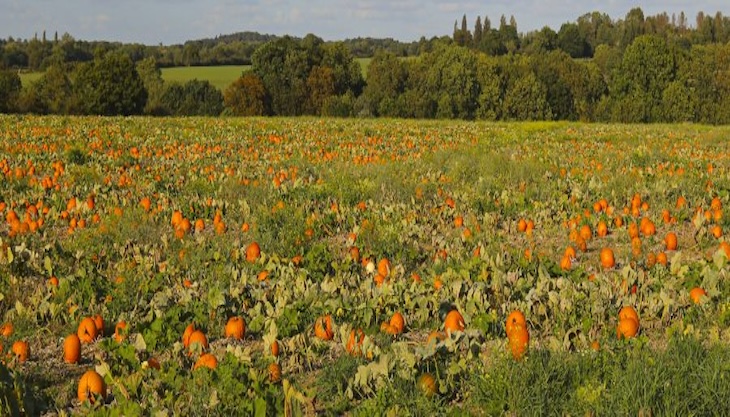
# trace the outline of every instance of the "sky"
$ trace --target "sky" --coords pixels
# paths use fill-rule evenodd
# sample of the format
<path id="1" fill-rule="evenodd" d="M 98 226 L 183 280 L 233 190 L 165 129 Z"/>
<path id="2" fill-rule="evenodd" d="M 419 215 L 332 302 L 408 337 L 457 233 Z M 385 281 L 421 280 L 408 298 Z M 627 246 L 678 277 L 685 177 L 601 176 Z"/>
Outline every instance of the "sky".
<path id="1" fill-rule="evenodd" d="M 28 39 L 45 31 L 50 39 L 56 31 L 60 36 L 67 33 L 80 40 L 100 40 L 141 43 L 149 45 L 183 43 L 187 40 L 204 38 L 244 31 L 254 31 L 268 34 L 302 36 L 312 33 L 326 40 L 339 40 L 358 37 L 392 38 L 404 41 L 413 41 L 425 37 L 451 35 L 454 23 L 466 13 L 470 30 L 477 16 L 487 17 L 497 25 L 501 15 L 515 15 L 519 33 L 537 30 L 547 25 L 557 31 L 562 23 L 573 22 L 581 15 L 594 11 L 606 13 L 614 20 L 621 18 L 633 7 L 641 7 L 646 16 L 666 11 L 670 15 L 684 11 L 690 23 L 694 22 L 697 12 L 730 14 L 730 4 L 725 0 L 707 0 L 703 2 L 679 0 L 634 2 L 622 0 L 587 1 L 569 0 L 561 1 L 551 0 L 434 1 L 430 0 L 311 0 L 307 2 L 288 0 L 0 0 L 0 38 L 10 37 Z"/>

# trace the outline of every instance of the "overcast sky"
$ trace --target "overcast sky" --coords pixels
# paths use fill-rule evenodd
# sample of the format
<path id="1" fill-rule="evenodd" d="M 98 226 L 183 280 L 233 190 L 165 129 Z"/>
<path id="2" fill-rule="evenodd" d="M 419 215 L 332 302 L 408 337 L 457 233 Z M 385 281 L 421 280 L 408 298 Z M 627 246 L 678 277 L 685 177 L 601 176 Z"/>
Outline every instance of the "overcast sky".
<path id="1" fill-rule="evenodd" d="M 726 0 L 707 0 L 703 2 L 678 0 L 633 2 L 624 0 L 587 1 L 569 0 L 564 1 L 548 0 L 438 1 L 426 0 L 311 0 L 306 2 L 287 0 L 0 0 L 0 37 L 30 38 L 45 31 L 50 39 L 57 30 L 59 36 L 67 32 L 77 39 L 169 44 L 241 31 L 255 31 L 268 34 L 303 36 L 311 32 L 329 41 L 358 37 L 388 37 L 408 41 L 450 34 L 455 20 L 460 22 L 463 14 L 467 14 L 470 30 L 477 15 L 487 16 L 497 25 L 501 15 L 515 15 L 520 33 L 549 26 L 557 31 L 562 23 L 576 20 L 579 16 L 592 11 L 606 12 L 614 19 L 623 18 L 632 7 L 640 6 L 647 16 L 665 11 L 670 14 L 684 11 L 692 24 L 699 10 L 713 14 L 718 11 L 730 16 L 730 3 Z"/>

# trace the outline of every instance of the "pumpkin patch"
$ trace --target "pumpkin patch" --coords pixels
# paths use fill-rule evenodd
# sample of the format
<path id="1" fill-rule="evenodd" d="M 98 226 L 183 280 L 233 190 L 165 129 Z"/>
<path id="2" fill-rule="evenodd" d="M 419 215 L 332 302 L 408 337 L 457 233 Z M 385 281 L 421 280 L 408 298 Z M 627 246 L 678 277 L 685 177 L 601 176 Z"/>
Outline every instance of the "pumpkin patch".
<path id="1" fill-rule="evenodd" d="M 24 414 L 224 415 L 343 414 L 403 415 L 476 414 L 639 414 L 639 406 L 672 416 L 671 402 L 644 397 L 627 382 L 617 388 L 606 383 L 641 377 L 634 368 L 683 370 L 671 355 L 687 358 L 700 373 L 726 359 L 730 337 L 730 248 L 723 209 L 730 199 L 730 131 L 724 127 L 585 125 L 578 123 L 509 123 L 311 119 L 185 119 L 0 116 L 0 381 L 12 381 L 12 391 L 0 387 L 0 404 L 39 404 Z M 540 388 L 566 399 L 548 410 L 532 409 L 528 397 Z M 721 397 L 730 384 L 707 373 L 681 383 L 711 386 Z M 681 403 L 698 415 L 708 414 L 708 408 Z M 540 382 L 559 377 L 564 385 L 542 386 Z M 676 395 L 682 401 L 698 401 L 698 395 Z M 662 394 L 676 387 L 661 385 Z"/>

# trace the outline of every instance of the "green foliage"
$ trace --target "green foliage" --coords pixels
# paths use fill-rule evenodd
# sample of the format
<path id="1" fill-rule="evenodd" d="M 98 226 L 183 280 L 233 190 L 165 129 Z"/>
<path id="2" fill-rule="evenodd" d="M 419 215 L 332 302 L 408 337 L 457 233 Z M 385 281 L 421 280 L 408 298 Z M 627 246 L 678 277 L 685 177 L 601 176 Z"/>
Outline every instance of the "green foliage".
<path id="1" fill-rule="evenodd" d="M 223 96 L 219 90 L 214 87 L 208 81 L 192 80 L 182 85 L 174 83 L 167 86 L 160 100 L 161 105 L 167 114 L 179 116 L 217 116 L 223 111 Z"/>
<path id="2" fill-rule="evenodd" d="M 80 65 L 76 72 L 73 85 L 73 89 L 79 112 L 84 114 L 107 115 L 130 115 L 142 113 L 147 99 L 147 91 L 131 59 L 125 55 L 110 53 L 89 63 Z"/>
<path id="3" fill-rule="evenodd" d="M 22 87 L 19 76 L 16 71 L 6 70 L 0 70 L 0 113 L 7 113 L 12 112 L 15 108 L 17 103 L 16 103 Z"/>
<path id="4" fill-rule="evenodd" d="M 250 72 L 246 72 L 229 86 L 224 93 L 224 103 L 227 113 L 237 116 L 260 116 L 265 114 L 265 106 L 266 92 L 262 80 L 257 76 Z"/>

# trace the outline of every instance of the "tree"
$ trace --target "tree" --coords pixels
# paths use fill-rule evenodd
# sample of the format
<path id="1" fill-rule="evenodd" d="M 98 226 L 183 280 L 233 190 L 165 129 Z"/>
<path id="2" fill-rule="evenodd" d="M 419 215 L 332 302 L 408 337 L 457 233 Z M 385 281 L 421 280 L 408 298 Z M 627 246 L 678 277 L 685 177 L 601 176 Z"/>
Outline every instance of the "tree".
<path id="1" fill-rule="evenodd" d="M 161 101 L 165 88 L 164 81 L 162 78 L 161 72 L 154 57 L 149 57 L 138 62 L 136 66 L 137 71 L 141 79 L 148 94 L 148 98 L 144 110 L 145 114 L 159 115 L 164 113 L 163 105 Z"/>
<path id="2" fill-rule="evenodd" d="M 564 23 L 561 27 L 557 35 L 557 42 L 559 47 L 573 58 L 581 58 L 589 56 L 589 46 L 581 34 L 578 25 L 574 23 Z"/>
<path id="3" fill-rule="evenodd" d="M 307 87 L 309 91 L 308 98 L 308 110 L 311 114 L 320 115 L 324 104 L 329 97 L 334 96 L 336 92 L 335 83 L 335 78 L 333 70 L 329 67 L 325 66 L 315 66 L 311 71 L 307 79 Z"/>
<path id="4" fill-rule="evenodd" d="M 11 70 L 0 70 L 0 113 L 9 113 L 15 111 L 18 97 L 22 87 L 20 78 L 16 72 Z"/>
<path id="5" fill-rule="evenodd" d="M 66 114 L 72 112 L 76 104 L 73 102 L 72 85 L 68 73 L 64 64 L 57 63 L 49 66 L 40 79 L 31 85 L 27 90 L 27 96 L 24 103 L 25 111 L 44 114 Z"/>
<path id="6" fill-rule="evenodd" d="M 265 103 L 266 95 L 264 86 L 262 80 L 257 76 L 251 72 L 246 72 L 229 86 L 224 93 L 224 104 L 228 113 L 237 116 L 259 116 L 264 115 L 266 110 Z"/>
<path id="7" fill-rule="evenodd" d="M 480 16 L 477 16 L 473 36 L 473 46 L 476 47 L 481 43 L 484 30 L 482 25 L 481 18 Z"/>
<path id="8" fill-rule="evenodd" d="M 644 122 L 657 121 L 661 119 L 661 102 L 663 92 L 674 79 L 676 70 L 675 58 L 665 39 L 654 35 L 645 35 L 637 38 L 625 51 L 620 65 L 616 72 L 612 81 L 611 94 L 618 99 L 621 106 L 632 111 L 621 114 L 622 120 L 627 115 L 631 115 L 632 119 L 619 121 Z M 636 120 L 632 118 L 642 116 Z M 643 113 L 637 109 L 643 109 Z"/>
<path id="9" fill-rule="evenodd" d="M 128 56 L 116 53 L 111 53 L 90 63 L 82 64 L 78 69 L 75 76 L 73 92 L 79 105 L 79 111 L 84 114 L 111 115 L 130 115 L 142 113 L 147 99 L 147 92 L 134 64 Z"/>
<path id="10" fill-rule="evenodd" d="M 166 89 L 162 97 L 162 104 L 171 115 L 180 116 L 219 116 L 223 109 L 223 97 L 220 91 L 207 81 L 203 81 L 195 79 L 189 81 L 184 84 L 174 83 L 170 84 Z"/>
<path id="11" fill-rule="evenodd" d="M 370 115 L 379 116 L 394 117 L 400 115 L 400 110 L 395 106 L 399 96 L 404 92 L 408 75 L 406 67 L 403 61 L 390 52 L 380 51 L 374 56 L 369 65 L 368 70 L 368 82 L 363 92 L 363 96 L 366 103 L 366 110 Z"/>
<path id="12" fill-rule="evenodd" d="M 516 120 L 548 120 L 552 119 L 552 113 L 547 100 L 547 94 L 545 86 L 540 82 L 534 74 L 530 72 L 518 79 L 508 90 L 505 98 L 504 105 L 505 115 L 507 119 Z"/>

